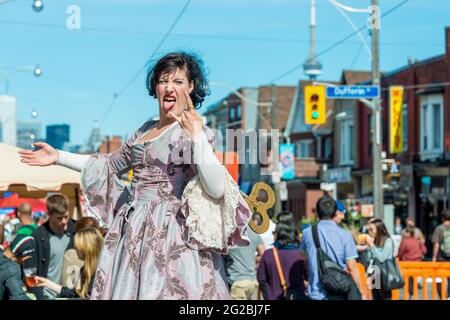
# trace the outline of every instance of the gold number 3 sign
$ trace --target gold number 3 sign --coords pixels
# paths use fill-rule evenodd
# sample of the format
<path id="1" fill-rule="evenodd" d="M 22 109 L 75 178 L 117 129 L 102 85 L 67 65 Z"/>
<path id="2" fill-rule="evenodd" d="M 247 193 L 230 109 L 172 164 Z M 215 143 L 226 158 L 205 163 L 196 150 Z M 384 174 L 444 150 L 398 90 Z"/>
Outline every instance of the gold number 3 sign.
<path id="1" fill-rule="evenodd" d="M 270 219 L 267 210 L 273 207 L 275 203 L 275 196 L 273 191 L 271 187 L 265 183 L 261 182 L 257 182 L 254 186 L 250 194 L 245 196 L 246 201 L 250 209 L 254 213 L 249 223 L 250 228 L 256 233 L 261 234 L 267 231 L 269 226 Z M 259 214 L 262 221 L 258 226 L 254 220 L 254 214 Z M 268 196 L 262 198 L 267 198 L 262 200 L 261 201 L 261 191 L 265 191 Z"/>

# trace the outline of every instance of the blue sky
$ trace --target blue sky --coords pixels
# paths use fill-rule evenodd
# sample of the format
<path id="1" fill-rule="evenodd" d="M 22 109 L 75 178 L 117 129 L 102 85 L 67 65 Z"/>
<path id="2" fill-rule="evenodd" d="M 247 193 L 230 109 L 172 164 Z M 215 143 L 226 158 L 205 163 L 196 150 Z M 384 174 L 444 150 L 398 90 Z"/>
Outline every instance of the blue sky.
<path id="1" fill-rule="evenodd" d="M 114 94 L 124 88 L 148 59 L 185 4 L 187 0 L 44 0 L 45 9 L 38 14 L 31 10 L 31 0 L 14 1 L 0 6 L 0 65 L 19 66 L 38 64 L 42 67 L 43 75 L 37 79 L 30 73 L 18 73 L 9 80 L 9 93 L 17 97 L 18 119 L 29 120 L 29 109 L 37 109 L 42 125 L 64 123 L 71 125 L 71 143 L 85 143 L 97 116 L 101 120 Z M 180 49 L 195 51 L 204 59 L 210 71 L 210 81 L 226 83 L 232 87 L 264 85 L 305 60 L 308 54 L 309 24 L 309 0 L 193 0 L 157 54 Z M 405 65 L 409 57 L 420 60 L 444 53 L 444 27 L 450 25 L 450 0 L 411 0 L 382 20 L 380 38 L 380 61 L 382 70 L 389 71 Z M 147 95 L 144 84 L 145 72 L 142 73 L 116 102 L 101 127 L 102 134 L 129 135 L 148 118 L 157 112 L 157 102 Z M 369 70 L 371 65 L 368 56 L 358 37 L 354 37 L 318 58 L 323 64 L 322 80 L 338 80 L 343 69 Z M 352 32 L 352 28 L 340 13 L 326 0 L 317 0 L 317 51 L 320 52 Z M 65 27 L 69 16 L 66 12 L 68 5 L 78 5 L 81 11 L 81 30 L 70 30 Z M 304 76 L 301 68 L 276 82 L 281 85 L 294 85 Z M 219 87 L 212 87 L 212 93 L 201 110 L 228 94 L 229 90 Z M 343 4 L 363 8 L 368 6 L 370 0 L 338 0 Z M 382 14 L 403 0 L 380 0 Z M 365 24 L 366 16 L 362 14 L 351 14 L 351 18 L 358 27 Z M 7 71 L 0 69 L 0 80 Z M 364 35 L 370 46 L 370 39 L 364 31 Z"/>

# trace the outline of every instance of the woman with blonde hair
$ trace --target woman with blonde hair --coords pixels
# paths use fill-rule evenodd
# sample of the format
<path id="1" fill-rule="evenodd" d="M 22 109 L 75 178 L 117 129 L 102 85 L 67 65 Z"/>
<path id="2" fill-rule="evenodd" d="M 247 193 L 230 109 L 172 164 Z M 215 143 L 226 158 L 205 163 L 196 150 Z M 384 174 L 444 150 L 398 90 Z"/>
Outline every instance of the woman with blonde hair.
<path id="1" fill-rule="evenodd" d="M 64 287 L 68 287 L 70 289 L 75 287 L 80 276 L 80 272 L 84 264 L 84 261 L 80 260 L 79 256 L 74 248 L 73 248 L 66 251 L 64 255 L 63 264 L 61 272 L 61 280 L 60 284 Z M 82 217 L 76 221 L 75 226 L 75 234 L 79 231 L 87 227 L 92 227 L 98 229 L 103 236 L 105 235 L 103 231 L 100 227 L 98 221 L 91 217 Z"/>
<path id="2" fill-rule="evenodd" d="M 83 298 L 89 298 L 92 288 L 96 269 L 97 269 L 99 257 L 103 244 L 103 237 L 98 229 L 94 227 L 86 227 L 77 232 L 74 237 L 74 247 L 80 259 L 84 261 L 84 265 L 80 272 L 80 288 L 72 288 L 64 287 L 45 278 L 40 277 L 36 277 L 36 285 L 39 287 L 45 287 L 57 293 L 59 297 L 66 298 L 74 298 L 78 297 Z"/>

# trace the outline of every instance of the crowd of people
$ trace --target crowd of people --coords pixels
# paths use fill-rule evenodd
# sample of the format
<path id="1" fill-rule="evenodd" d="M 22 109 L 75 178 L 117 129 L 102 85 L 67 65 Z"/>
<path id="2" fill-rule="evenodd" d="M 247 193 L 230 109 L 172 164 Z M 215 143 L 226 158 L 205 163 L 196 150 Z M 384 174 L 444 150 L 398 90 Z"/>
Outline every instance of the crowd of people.
<path id="1" fill-rule="evenodd" d="M 36 299 L 75 298 L 88 298 L 92 287 L 100 253 L 103 243 L 103 237 L 106 231 L 100 228 L 98 223 L 93 217 L 83 217 L 75 221 L 69 215 L 69 200 L 65 195 L 55 194 L 47 198 L 48 221 L 39 225 L 31 219 L 32 214 L 31 206 L 25 204 L 18 207 L 17 214 L 21 225 L 10 244 L 5 248 L 1 248 L 2 252 L 0 265 L 2 278 L 0 284 L 0 299 Z"/>
<path id="2" fill-rule="evenodd" d="M 361 234 L 357 236 L 340 226 L 345 217 L 345 207 L 343 203 L 328 196 L 324 196 L 317 202 L 315 211 L 319 220 L 317 227 L 318 240 L 314 239 L 314 227 L 308 227 L 301 233 L 301 242 L 293 216 L 290 212 L 282 212 L 275 216 L 276 226 L 274 231 L 269 231 L 265 234 L 252 236 L 253 247 L 232 249 L 227 259 L 232 261 L 227 264 L 232 266 L 228 277 L 233 299 L 252 299 L 256 297 L 271 300 L 291 299 L 296 300 L 310 299 L 317 300 L 356 300 L 368 298 L 361 282 L 361 276 L 357 267 L 357 262 L 363 263 L 370 277 L 370 266 L 375 265 L 382 269 L 385 263 L 396 264 L 396 260 L 403 261 L 423 261 L 427 252 L 424 235 L 415 225 L 415 220 L 409 217 L 405 221 L 405 228 L 397 229 L 402 238 L 398 250 L 382 219 L 371 218 L 361 229 Z M 432 236 L 433 252 L 431 261 L 450 262 L 450 209 L 442 213 L 443 222 L 435 230 Z M 327 289 L 321 280 L 322 267 L 318 258 L 318 250 L 321 256 L 325 255 L 341 269 L 347 273 L 347 277 L 342 277 L 345 289 L 343 293 Z M 400 272 L 396 284 L 387 284 L 382 281 L 371 287 L 371 299 L 376 300 L 387 300 L 392 298 L 392 286 L 403 287 L 402 280 Z M 269 233 L 273 235 L 272 246 L 263 248 L 261 238 L 266 238 Z M 409 293 L 412 297 L 412 278 L 410 278 Z"/>
<path id="3" fill-rule="evenodd" d="M 318 223 L 305 229 L 300 236 L 293 214 L 287 211 L 279 212 L 271 221 L 269 231 L 258 235 L 248 227 L 249 245 L 232 248 L 223 257 L 231 298 L 238 300 L 324 300 L 356 300 L 367 299 L 356 262 L 362 262 L 367 269 L 375 259 L 379 264 L 394 258 L 394 243 L 383 221 L 379 219 L 370 219 L 365 227 L 366 233 L 356 238 L 347 230 L 339 226 L 345 217 L 345 207 L 343 203 L 328 196 L 323 196 L 316 204 Z M 101 228 L 93 217 L 83 217 L 74 222 L 69 215 L 69 201 L 65 195 L 55 194 L 47 198 L 48 219 L 43 223 L 37 223 L 32 217 L 32 207 L 25 203 L 16 210 L 20 225 L 11 241 L 3 247 L 0 262 L 0 299 L 39 299 L 75 298 L 88 299 L 91 292 L 106 229 Z M 398 230 L 402 238 L 396 258 L 401 261 L 422 261 L 427 251 L 423 234 L 412 218 L 406 218 L 404 229 Z M 450 210 L 443 211 L 443 223 L 437 227 L 432 236 L 433 248 L 432 261 L 450 261 Z M 336 268 L 334 278 L 343 280 L 333 286 L 325 281 L 326 273 L 323 269 L 324 255 Z M 372 299 L 377 300 L 390 299 L 392 294 L 390 288 L 372 288 Z"/>

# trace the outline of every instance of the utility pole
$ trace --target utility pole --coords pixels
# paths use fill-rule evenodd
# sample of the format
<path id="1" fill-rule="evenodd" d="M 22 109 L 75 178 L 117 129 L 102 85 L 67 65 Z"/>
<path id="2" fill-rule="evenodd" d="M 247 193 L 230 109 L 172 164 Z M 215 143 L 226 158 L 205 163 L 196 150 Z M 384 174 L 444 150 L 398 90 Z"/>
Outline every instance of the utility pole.
<path id="1" fill-rule="evenodd" d="M 280 173 L 278 160 L 276 163 L 272 163 L 272 180 L 274 188 L 275 197 L 274 214 L 281 212 L 282 208 L 280 196 Z M 271 124 L 272 130 L 277 130 L 278 128 L 276 100 L 276 89 L 275 84 L 271 84 Z M 279 141 L 271 141 L 271 146 L 276 146 L 277 150 L 271 150 L 272 155 L 272 159 L 278 159 L 278 157 L 274 157 L 273 154 L 275 152 L 279 152 Z M 275 135 L 271 135 L 271 139 L 279 139 L 279 134 Z"/>
<path id="2" fill-rule="evenodd" d="M 381 107 L 380 98 L 374 98 L 373 101 L 372 124 L 373 132 L 372 150 L 373 155 L 373 185 L 374 215 L 376 218 L 383 219 L 384 212 L 383 176 L 381 155 L 382 149 L 382 134 L 381 111 Z M 371 29 L 372 33 L 372 85 L 380 86 L 379 52 L 379 21 L 375 21 Z M 378 0 L 371 0 L 372 11 L 374 8 L 378 8 Z M 380 17 L 376 11 L 376 13 L 372 12 L 372 19 L 379 19 Z"/>

